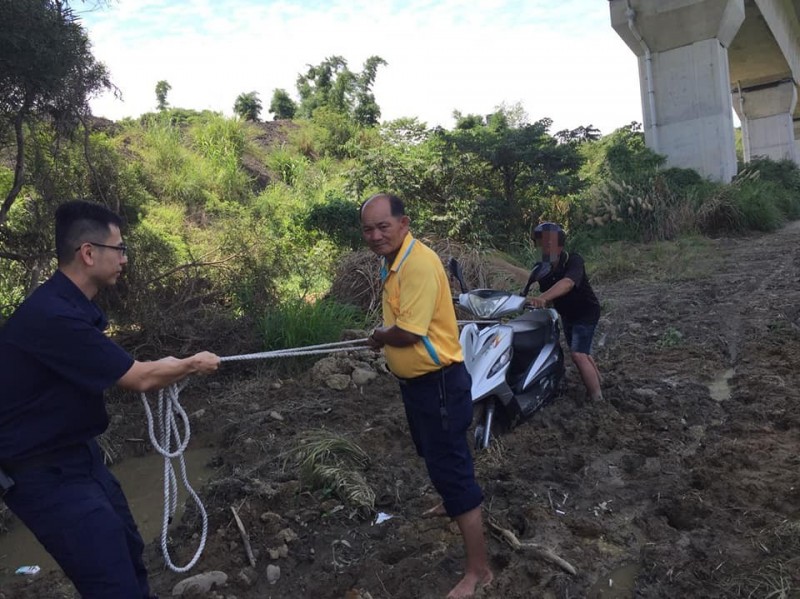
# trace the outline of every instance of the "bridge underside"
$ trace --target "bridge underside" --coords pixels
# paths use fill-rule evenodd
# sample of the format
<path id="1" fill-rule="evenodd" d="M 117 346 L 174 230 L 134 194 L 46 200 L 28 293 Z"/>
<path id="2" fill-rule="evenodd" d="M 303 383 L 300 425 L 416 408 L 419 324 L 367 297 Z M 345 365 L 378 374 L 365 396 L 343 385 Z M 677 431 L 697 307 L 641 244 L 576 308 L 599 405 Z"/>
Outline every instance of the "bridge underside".
<path id="1" fill-rule="evenodd" d="M 741 120 L 746 160 L 759 156 L 800 161 L 800 148 L 795 140 L 795 125 L 800 135 L 800 106 L 797 101 L 800 72 L 800 0 L 610 0 L 612 26 L 639 58 L 642 101 L 646 139 L 650 147 L 667 156 L 669 165 L 694 168 L 711 179 L 728 181 L 736 174 L 736 160 L 733 151 L 731 104 Z"/>

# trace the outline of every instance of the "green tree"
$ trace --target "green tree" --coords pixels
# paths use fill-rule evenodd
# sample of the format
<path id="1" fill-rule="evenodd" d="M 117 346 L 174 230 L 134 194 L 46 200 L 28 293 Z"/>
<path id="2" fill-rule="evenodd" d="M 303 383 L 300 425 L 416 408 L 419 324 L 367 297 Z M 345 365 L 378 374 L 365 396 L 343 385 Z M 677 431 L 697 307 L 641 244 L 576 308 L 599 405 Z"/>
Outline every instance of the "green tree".
<path id="1" fill-rule="evenodd" d="M 171 85 L 165 80 L 161 80 L 156 83 L 155 92 L 157 100 L 157 109 L 160 111 L 164 111 L 169 105 L 167 98 L 168 93 L 171 89 Z"/>
<path id="2" fill-rule="evenodd" d="M 491 198 L 501 198 L 486 203 L 487 212 L 484 216 L 490 224 L 504 222 L 510 226 L 497 228 L 494 232 L 508 242 L 518 238 L 540 215 L 543 203 L 555 196 L 561 196 L 577 191 L 580 187 L 578 172 L 582 159 L 575 143 L 561 143 L 548 132 L 553 121 L 545 118 L 530 124 L 524 123 L 512 127 L 503 109 L 484 117 L 454 113 L 458 124 L 452 132 L 443 131 L 439 134 L 450 150 L 483 166 L 485 193 Z"/>
<path id="3" fill-rule="evenodd" d="M 292 100 L 287 92 L 283 89 L 274 89 L 273 96 L 269 108 L 269 112 L 273 114 L 275 120 L 282 119 L 293 119 L 297 111 L 297 104 Z"/>
<path id="4" fill-rule="evenodd" d="M 105 67 L 93 57 L 88 37 L 68 5 L 60 0 L 7 0 L 0 3 L 0 116 L 1 128 L 13 129 L 16 146 L 13 181 L 0 207 L 0 227 L 4 223 L 25 182 L 25 127 L 32 122 L 46 117 L 58 132 L 65 133 L 74 130 L 90 113 L 87 101 L 96 93 L 113 88 Z"/>
<path id="5" fill-rule="evenodd" d="M 238 116 L 244 120 L 256 122 L 259 120 L 259 116 L 262 109 L 262 105 L 258 92 L 253 91 L 240 94 L 236 99 L 234 106 L 234 111 Z"/>
<path id="6" fill-rule="evenodd" d="M 650 179 L 666 161 L 665 157 L 654 152 L 646 146 L 640 122 L 632 122 L 627 126 L 619 128 L 610 134 L 592 143 L 582 144 L 580 150 L 586 160 L 580 175 L 592 182 L 607 180 L 633 182 Z"/>
<path id="7" fill-rule="evenodd" d="M 298 112 L 303 118 L 312 118 L 317 109 L 324 108 L 347 115 L 360 125 L 369 126 L 377 124 L 380 114 L 380 109 L 371 90 L 374 83 L 378 67 L 387 64 L 382 58 L 373 55 L 364 62 L 364 70 L 360 73 L 353 72 L 348 68 L 346 60 L 340 56 L 330 56 L 318 65 L 309 65 L 306 73 L 297 77 L 297 88 L 300 100 Z"/>

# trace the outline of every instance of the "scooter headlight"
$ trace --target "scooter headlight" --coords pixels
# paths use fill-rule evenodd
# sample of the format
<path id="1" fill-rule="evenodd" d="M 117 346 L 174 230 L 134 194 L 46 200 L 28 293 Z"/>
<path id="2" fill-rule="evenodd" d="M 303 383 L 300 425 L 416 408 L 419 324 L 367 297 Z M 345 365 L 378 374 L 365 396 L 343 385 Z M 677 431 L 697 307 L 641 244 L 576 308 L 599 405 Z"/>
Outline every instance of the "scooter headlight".
<path id="1" fill-rule="evenodd" d="M 505 366 L 511 361 L 512 347 L 508 347 L 498 358 L 492 366 L 488 373 L 488 378 L 492 377 L 496 374 Z"/>
<path id="2" fill-rule="evenodd" d="M 506 300 L 508 296 L 502 296 L 482 297 L 471 293 L 467 298 L 469 311 L 480 318 L 490 318 L 494 313 Z"/>

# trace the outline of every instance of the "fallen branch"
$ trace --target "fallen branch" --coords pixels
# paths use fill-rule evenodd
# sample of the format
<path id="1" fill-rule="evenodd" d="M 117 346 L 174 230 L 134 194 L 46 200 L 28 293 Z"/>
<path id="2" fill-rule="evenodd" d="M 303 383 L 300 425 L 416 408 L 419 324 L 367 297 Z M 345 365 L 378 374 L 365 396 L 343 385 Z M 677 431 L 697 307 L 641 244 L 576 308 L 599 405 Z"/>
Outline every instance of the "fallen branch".
<path id="1" fill-rule="evenodd" d="M 233 514 L 238 529 L 239 529 L 246 553 L 248 559 L 251 567 L 255 568 L 256 562 L 250 543 L 248 534 L 245 529 L 243 524 L 234 506 L 229 507 Z"/>
<path id="2" fill-rule="evenodd" d="M 530 542 L 521 542 L 513 532 L 498 525 L 491 520 L 487 520 L 487 524 L 497 533 L 500 538 L 508 543 L 515 551 L 526 550 L 539 558 L 554 564 L 558 566 L 567 572 L 572 575 L 576 575 L 577 571 L 575 567 L 549 549 L 538 544 Z"/>
<path id="3" fill-rule="evenodd" d="M 170 269 L 154 277 L 143 283 L 143 287 L 151 286 L 150 285 L 170 276 L 178 272 L 192 268 L 199 267 L 216 266 L 227 262 L 239 256 L 239 253 L 214 261 L 194 261 L 187 263 L 185 263 Z"/>

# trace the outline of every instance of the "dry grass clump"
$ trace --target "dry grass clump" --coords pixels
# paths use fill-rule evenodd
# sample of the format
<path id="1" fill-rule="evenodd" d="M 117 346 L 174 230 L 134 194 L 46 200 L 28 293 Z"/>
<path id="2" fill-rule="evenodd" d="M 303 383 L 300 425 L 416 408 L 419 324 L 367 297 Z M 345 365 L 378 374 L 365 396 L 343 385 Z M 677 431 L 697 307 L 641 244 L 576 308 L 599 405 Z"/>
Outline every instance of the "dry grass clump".
<path id="1" fill-rule="evenodd" d="M 673 239 L 680 234 L 694 231 L 696 227 L 696 218 L 691 199 L 685 195 L 675 194 L 663 178 L 656 177 L 650 185 L 633 185 L 625 182 L 607 181 L 594 186 L 590 191 L 590 199 L 584 216 L 586 225 L 590 227 L 600 227 L 614 223 L 623 225 L 632 231 L 639 240 L 647 242 Z"/>
<path id="2" fill-rule="evenodd" d="M 465 282 L 469 289 L 480 288 L 506 289 L 518 292 L 526 281 L 530 271 L 515 265 L 503 254 L 494 250 L 484 250 L 471 248 L 465 245 L 446 240 L 436 239 L 421 239 L 437 253 L 446 269 L 449 258 L 454 257 L 460 262 Z M 365 249 L 350 253 L 342 260 L 335 274 L 329 296 L 339 302 L 357 306 L 367 313 L 380 311 L 381 302 L 380 259 L 369 250 Z M 451 279 L 451 289 L 454 294 L 461 292 L 458 283 Z"/>
<path id="3" fill-rule="evenodd" d="M 739 230 L 741 227 L 742 215 L 733 197 L 726 189 L 707 199 L 699 208 L 697 212 L 697 220 L 699 229 L 708 234 L 716 234 Z"/>
<path id="4" fill-rule="evenodd" d="M 300 482 L 304 487 L 314 490 L 322 489 L 331 492 L 344 502 L 356 508 L 367 511 L 374 510 L 375 493 L 360 471 L 368 466 L 370 458 L 362 448 L 352 441 L 342 436 L 326 430 L 312 430 L 301 434 L 296 444 L 289 452 L 287 460 L 298 470 Z"/>

